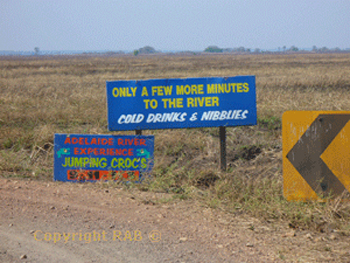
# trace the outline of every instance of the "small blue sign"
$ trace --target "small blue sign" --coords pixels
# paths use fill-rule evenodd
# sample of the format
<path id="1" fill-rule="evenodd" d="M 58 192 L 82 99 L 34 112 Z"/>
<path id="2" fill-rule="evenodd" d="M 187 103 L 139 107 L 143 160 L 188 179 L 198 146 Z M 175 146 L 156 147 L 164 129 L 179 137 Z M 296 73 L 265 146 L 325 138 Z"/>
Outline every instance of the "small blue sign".
<path id="1" fill-rule="evenodd" d="M 87 181 L 110 180 L 120 180 L 140 182 L 143 178 L 143 174 L 150 172 L 152 170 L 154 162 L 154 136 L 127 136 L 105 135 L 59 134 L 55 134 L 54 143 L 54 180 L 63 181 Z"/>
<path id="2" fill-rule="evenodd" d="M 106 82 L 107 96 L 108 129 L 112 131 L 133 130 L 159 129 L 230 126 L 256 125 L 257 121 L 256 98 L 255 76 L 238 76 L 236 77 L 194 78 L 182 79 L 165 79 L 121 81 L 116 81 Z"/>

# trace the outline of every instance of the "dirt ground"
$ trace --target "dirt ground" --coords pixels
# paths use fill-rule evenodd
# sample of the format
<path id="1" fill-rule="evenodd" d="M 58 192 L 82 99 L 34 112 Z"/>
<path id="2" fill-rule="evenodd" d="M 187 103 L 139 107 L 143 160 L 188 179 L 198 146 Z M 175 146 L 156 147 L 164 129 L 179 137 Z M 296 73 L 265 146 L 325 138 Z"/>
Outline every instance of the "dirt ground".
<path id="1" fill-rule="evenodd" d="M 100 184 L 77 184 L 0 178 L 0 262 L 126 262 L 350 262 L 349 238 L 335 231 L 327 231 L 323 233 L 292 229 L 284 222 L 266 222 L 243 215 L 231 215 L 215 209 L 207 208 L 194 201 L 163 202 L 171 196 L 112 187 L 107 188 Z"/>

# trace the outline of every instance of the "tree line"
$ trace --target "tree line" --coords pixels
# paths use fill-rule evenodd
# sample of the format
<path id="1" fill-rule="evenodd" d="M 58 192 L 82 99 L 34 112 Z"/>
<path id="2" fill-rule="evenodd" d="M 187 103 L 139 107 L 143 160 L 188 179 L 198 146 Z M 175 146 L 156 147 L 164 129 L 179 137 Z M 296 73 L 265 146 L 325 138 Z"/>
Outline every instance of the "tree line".
<path id="1" fill-rule="evenodd" d="M 254 49 L 250 48 L 246 48 L 242 46 L 233 48 L 221 48 L 215 45 L 210 45 L 202 51 L 185 51 L 169 52 L 172 53 L 194 54 L 201 53 L 232 53 L 245 54 L 252 53 L 250 54 L 271 53 L 293 53 L 297 52 L 328 53 L 333 53 L 350 52 L 350 48 L 345 49 L 341 49 L 337 47 L 335 48 L 331 48 L 323 47 L 319 48 L 314 45 L 312 49 L 304 50 L 306 49 L 301 49 L 293 45 L 288 48 L 285 46 L 272 50 L 265 50 L 257 48 Z M 145 46 L 138 49 L 133 50 L 133 55 L 151 54 L 164 53 L 170 53 L 168 52 L 164 52 L 157 50 L 153 47 L 149 46 Z M 122 54 L 126 54 L 129 52 L 119 51 L 114 51 L 98 52 L 99 51 L 91 53 L 92 52 L 84 52 L 81 54 L 103 54 L 107 55 Z M 33 55 L 42 55 L 47 54 L 40 51 L 40 47 L 35 47 Z"/>
<path id="2" fill-rule="evenodd" d="M 335 48 L 330 48 L 324 47 L 318 48 L 314 45 L 311 50 L 301 49 L 293 45 L 288 48 L 286 46 L 280 47 L 274 50 L 264 50 L 257 48 L 254 49 L 250 48 L 246 48 L 242 46 L 234 48 L 221 48 L 214 45 L 210 45 L 201 52 L 208 53 L 254 53 L 256 54 L 261 53 L 265 53 L 284 52 L 282 53 L 291 52 L 312 52 L 319 53 L 342 52 L 350 52 L 350 49 L 341 49 L 337 47 Z M 150 46 L 146 46 L 144 47 L 133 51 L 135 56 L 141 54 L 147 54 L 162 53 L 162 51 L 158 51 L 154 48 Z M 181 52 L 186 52 L 185 50 Z M 194 52 L 190 51 L 186 51 L 189 52 Z"/>

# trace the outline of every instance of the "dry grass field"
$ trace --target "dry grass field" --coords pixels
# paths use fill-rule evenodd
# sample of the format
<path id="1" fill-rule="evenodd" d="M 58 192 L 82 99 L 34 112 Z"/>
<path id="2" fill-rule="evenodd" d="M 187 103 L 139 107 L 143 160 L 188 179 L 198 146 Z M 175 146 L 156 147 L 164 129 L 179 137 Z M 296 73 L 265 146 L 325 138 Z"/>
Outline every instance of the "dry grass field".
<path id="1" fill-rule="evenodd" d="M 350 110 L 350 54 L 229 55 L 195 55 L 109 56 L 5 57 L 0 57 L 0 177 L 16 177 L 50 181 L 53 177 L 53 140 L 56 133 L 112 134 L 107 129 L 105 81 L 117 80 L 250 75 L 256 75 L 258 126 L 227 128 L 227 172 L 222 172 L 218 169 L 219 149 L 219 128 L 208 128 L 146 131 L 142 134 L 155 134 L 155 166 L 152 180 L 147 184 L 126 186 L 148 191 L 170 193 L 171 198 L 161 202 L 169 202 L 173 199 L 197 199 L 205 205 L 232 213 L 244 213 L 268 220 L 284 220 L 292 226 L 316 230 L 325 225 L 339 230 L 346 235 L 350 234 L 350 205 L 336 201 L 319 202 L 288 202 L 283 198 L 282 185 L 282 153 L 281 118 L 284 111 L 291 110 Z M 119 132 L 113 134 L 134 134 L 131 132 Z"/>

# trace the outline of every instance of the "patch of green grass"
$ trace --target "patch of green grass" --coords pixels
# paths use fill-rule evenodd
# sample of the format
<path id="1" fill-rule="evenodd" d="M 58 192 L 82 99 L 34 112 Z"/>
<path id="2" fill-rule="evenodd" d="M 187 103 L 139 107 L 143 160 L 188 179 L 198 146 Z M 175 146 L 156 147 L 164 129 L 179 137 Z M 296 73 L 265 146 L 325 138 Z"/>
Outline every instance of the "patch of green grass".
<path id="1" fill-rule="evenodd" d="M 14 145 L 14 143 L 11 138 L 6 138 L 4 142 L 3 141 L 3 146 L 5 149 L 9 149 L 13 147 Z"/>
<path id="2" fill-rule="evenodd" d="M 282 126 L 282 123 L 281 118 L 279 118 L 275 116 L 272 116 L 268 117 L 258 117 L 258 125 L 262 127 L 266 128 L 269 130 L 280 130 Z"/>

